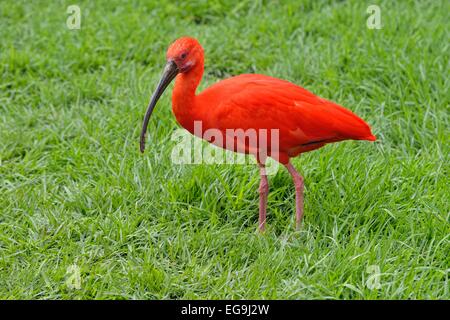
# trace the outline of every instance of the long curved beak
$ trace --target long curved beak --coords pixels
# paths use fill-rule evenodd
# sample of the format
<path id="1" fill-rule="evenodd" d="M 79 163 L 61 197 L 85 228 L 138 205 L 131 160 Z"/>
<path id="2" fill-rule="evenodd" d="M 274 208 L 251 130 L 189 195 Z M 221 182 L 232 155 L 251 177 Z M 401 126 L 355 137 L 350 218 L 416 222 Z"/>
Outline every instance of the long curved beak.
<path id="1" fill-rule="evenodd" d="M 168 61 L 164 69 L 162 76 L 158 85 L 152 96 L 148 105 L 143 124 L 140 137 L 140 151 L 143 153 L 145 149 L 145 136 L 149 121 L 153 111 L 160 97 L 167 87 L 176 76 L 179 72 L 177 65 L 174 61 Z"/>

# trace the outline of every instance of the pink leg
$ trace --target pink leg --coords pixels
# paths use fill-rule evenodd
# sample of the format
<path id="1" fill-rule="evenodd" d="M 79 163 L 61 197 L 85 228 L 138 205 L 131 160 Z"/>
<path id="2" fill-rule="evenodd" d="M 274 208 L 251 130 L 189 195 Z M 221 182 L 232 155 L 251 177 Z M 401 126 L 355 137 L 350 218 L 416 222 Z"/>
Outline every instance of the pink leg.
<path id="1" fill-rule="evenodd" d="M 298 173 L 291 163 L 287 163 L 289 164 L 285 165 L 287 169 L 292 177 L 294 182 L 296 193 L 296 227 L 297 231 L 300 228 L 301 222 L 303 215 L 303 198 L 304 184 L 304 180 L 302 176 Z"/>
<path id="2" fill-rule="evenodd" d="M 260 168 L 260 176 L 261 178 L 259 190 L 260 195 L 259 206 L 259 230 L 260 232 L 264 232 L 265 230 L 266 214 L 267 205 L 267 201 L 269 189 L 268 181 L 266 173 L 265 166 L 261 164 L 259 164 Z"/>

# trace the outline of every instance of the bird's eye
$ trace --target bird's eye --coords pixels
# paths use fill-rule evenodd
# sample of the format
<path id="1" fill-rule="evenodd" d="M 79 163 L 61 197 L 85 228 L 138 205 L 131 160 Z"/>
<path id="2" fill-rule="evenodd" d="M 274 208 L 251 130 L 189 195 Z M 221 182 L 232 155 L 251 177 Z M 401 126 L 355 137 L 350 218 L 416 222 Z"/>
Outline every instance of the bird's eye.
<path id="1" fill-rule="evenodd" d="M 185 52 L 181 54 L 181 59 L 185 59 L 187 57 L 187 53 Z"/>

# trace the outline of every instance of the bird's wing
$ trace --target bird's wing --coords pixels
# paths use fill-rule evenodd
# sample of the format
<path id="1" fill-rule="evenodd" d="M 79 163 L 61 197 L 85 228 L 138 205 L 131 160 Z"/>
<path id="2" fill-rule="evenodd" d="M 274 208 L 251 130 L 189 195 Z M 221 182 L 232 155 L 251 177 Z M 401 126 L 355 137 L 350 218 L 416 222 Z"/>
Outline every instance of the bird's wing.
<path id="1" fill-rule="evenodd" d="M 221 102 L 216 104 L 216 108 L 211 109 L 215 127 L 222 129 L 279 129 L 281 145 L 290 148 L 309 144 L 334 142 L 347 139 L 374 139 L 368 125 L 352 112 L 334 103 L 319 97 L 305 89 L 287 81 L 261 75 L 243 75 L 222 81 L 205 91 L 205 98 L 214 96 L 214 92 L 220 92 Z"/>

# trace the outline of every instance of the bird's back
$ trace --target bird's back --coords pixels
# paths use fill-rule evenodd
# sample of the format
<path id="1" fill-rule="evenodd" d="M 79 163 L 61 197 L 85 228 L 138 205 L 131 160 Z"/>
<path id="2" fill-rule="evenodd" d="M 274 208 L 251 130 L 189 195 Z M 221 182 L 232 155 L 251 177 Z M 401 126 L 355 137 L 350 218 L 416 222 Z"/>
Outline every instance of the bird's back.
<path id="1" fill-rule="evenodd" d="M 318 148 L 327 143 L 349 139 L 374 141 L 376 139 L 372 134 L 369 125 L 352 112 L 337 104 L 317 96 L 305 89 L 287 81 L 259 74 L 245 74 L 223 80 L 206 89 L 197 96 L 199 108 L 207 110 L 209 126 L 221 129 L 279 129 L 280 135 L 280 148 L 291 156 Z"/>

